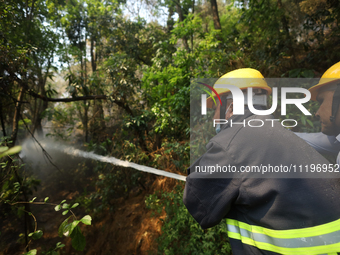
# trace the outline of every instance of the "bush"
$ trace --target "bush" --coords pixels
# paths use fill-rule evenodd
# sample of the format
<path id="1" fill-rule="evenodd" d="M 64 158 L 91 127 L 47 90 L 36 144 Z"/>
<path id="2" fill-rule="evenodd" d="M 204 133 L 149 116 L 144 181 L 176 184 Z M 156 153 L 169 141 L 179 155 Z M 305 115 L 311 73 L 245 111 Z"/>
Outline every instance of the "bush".
<path id="1" fill-rule="evenodd" d="M 174 255 L 181 254 L 202 254 L 206 255 L 219 254 L 231 254 L 231 249 L 228 238 L 226 221 L 224 220 L 216 226 L 207 230 L 203 230 L 190 214 L 187 210 L 182 201 L 183 193 L 183 185 L 178 185 L 175 190 L 169 193 L 166 192 L 153 194 L 146 198 L 146 204 L 147 208 L 154 210 L 155 214 L 160 214 L 164 209 L 166 213 L 166 218 L 160 220 L 164 223 L 162 227 L 162 235 L 157 239 L 158 243 L 158 254 Z"/>

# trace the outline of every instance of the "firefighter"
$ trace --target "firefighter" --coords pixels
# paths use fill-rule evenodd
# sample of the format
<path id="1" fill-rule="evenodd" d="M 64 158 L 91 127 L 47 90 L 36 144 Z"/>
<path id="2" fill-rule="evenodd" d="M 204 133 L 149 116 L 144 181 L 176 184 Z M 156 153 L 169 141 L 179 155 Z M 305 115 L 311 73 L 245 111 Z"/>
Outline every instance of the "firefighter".
<path id="1" fill-rule="evenodd" d="M 227 231 L 233 255 L 263 254 L 267 255 L 280 254 L 337 254 L 340 250 L 340 186 L 338 180 L 334 178 L 290 178 L 275 178 L 277 173 L 259 178 L 251 173 L 225 173 L 221 174 L 201 172 L 198 170 L 214 165 L 235 167 L 238 171 L 241 167 L 280 166 L 310 166 L 330 163 L 301 139 L 297 138 L 295 134 L 281 126 L 268 124 L 260 127 L 253 127 L 241 125 L 230 125 L 232 120 L 243 123 L 253 119 L 273 119 L 273 116 L 253 115 L 249 109 L 250 105 L 244 105 L 244 115 L 235 115 L 233 109 L 235 102 L 229 90 L 224 88 L 218 91 L 221 98 L 222 105 L 217 105 L 215 112 L 215 119 L 219 114 L 221 119 L 226 119 L 230 121 L 215 131 L 218 133 L 209 142 L 206 147 L 207 151 L 188 168 L 188 175 L 184 192 L 183 201 L 189 212 L 200 225 L 204 229 L 215 226 L 222 220 L 226 220 L 228 231 Z M 248 79 L 234 79 L 235 85 L 244 91 L 246 97 L 252 96 L 254 108 L 265 108 L 263 101 L 270 90 L 261 73 L 254 69 L 247 68 L 236 70 L 228 73 L 220 78 L 246 78 Z M 247 88 L 252 88 L 255 92 L 251 95 L 246 95 Z M 212 107 L 211 98 L 207 98 L 207 107 Z M 215 85 L 224 82 L 219 78 Z"/>
<path id="2" fill-rule="evenodd" d="M 310 88 L 311 95 L 311 99 L 320 103 L 319 109 L 316 113 L 316 116 L 320 119 L 321 125 L 321 133 L 295 133 L 300 137 L 305 140 L 319 152 L 325 154 L 337 155 L 336 163 L 340 165 L 340 113 L 339 109 L 340 101 L 340 61 L 329 68 L 322 76 L 318 84 Z"/>

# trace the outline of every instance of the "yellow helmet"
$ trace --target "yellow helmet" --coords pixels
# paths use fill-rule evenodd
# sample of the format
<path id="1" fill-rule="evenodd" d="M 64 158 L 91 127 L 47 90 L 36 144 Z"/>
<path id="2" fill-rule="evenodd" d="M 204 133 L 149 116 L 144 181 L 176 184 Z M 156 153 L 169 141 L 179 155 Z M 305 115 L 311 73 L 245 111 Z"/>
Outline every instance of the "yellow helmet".
<path id="1" fill-rule="evenodd" d="M 249 88 L 247 87 L 258 88 L 263 89 L 267 91 L 267 94 L 271 93 L 271 89 L 267 84 L 262 74 L 258 71 L 254 69 L 250 68 L 242 68 L 227 73 L 220 77 L 216 82 L 214 86 L 214 88 L 216 84 L 225 84 L 225 79 L 230 78 L 232 78 L 227 82 L 231 84 L 229 85 L 233 85 L 243 90 Z M 216 92 L 221 96 L 221 95 L 225 95 L 230 92 L 230 90 L 226 88 L 215 88 Z M 213 105 L 213 101 L 212 97 L 208 97 L 210 98 L 207 98 L 207 107 L 211 109 Z"/>
<path id="2" fill-rule="evenodd" d="M 340 61 L 329 68 L 322 76 L 318 84 L 310 88 L 309 90 L 311 93 L 311 100 L 315 101 L 320 89 L 325 86 L 327 86 L 331 84 L 335 81 L 340 80 Z"/>

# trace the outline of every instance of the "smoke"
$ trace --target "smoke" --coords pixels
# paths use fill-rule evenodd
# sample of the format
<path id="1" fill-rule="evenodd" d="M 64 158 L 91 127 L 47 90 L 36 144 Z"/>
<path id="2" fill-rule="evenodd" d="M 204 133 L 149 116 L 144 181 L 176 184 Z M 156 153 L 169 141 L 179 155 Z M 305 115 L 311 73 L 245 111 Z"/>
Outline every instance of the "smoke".
<path id="1" fill-rule="evenodd" d="M 112 157 L 98 155 L 93 152 L 87 152 L 76 148 L 72 146 L 53 141 L 45 138 L 44 140 L 38 141 L 41 145 L 52 158 L 53 163 L 57 165 L 65 163 L 67 158 L 71 158 L 71 161 L 75 157 L 95 160 L 108 163 L 119 166 L 126 167 L 130 167 L 140 171 L 146 172 L 158 175 L 185 181 L 186 177 L 184 176 L 157 169 L 122 160 Z M 43 166 L 50 163 L 47 158 L 42 151 L 41 147 L 33 140 L 29 139 L 24 142 L 22 146 L 23 148 L 20 156 L 26 159 L 31 159 L 33 167 Z M 66 157 L 66 155 L 71 156 L 73 157 Z"/>
<path id="2" fill-rule="evenodd" d="M 61 151 L 59 147 L 64 145 L 62 143 L 56 142 L 50 138 L 38 139 L 38 142 L 31 138 L 23 141 L 20 145 L 22 146 L 22 150 L 19 155 L 22 159 L 25 164 L 26 168 L 25 169 L 35 176 L 43 180 L 49 177 L 56 176 L 53 174 L 57 172 L 70 174 L 73 169 L 77 169 L 80 163 L 84 162 L 84 158 L 74 157 L 70 156 Z"/>

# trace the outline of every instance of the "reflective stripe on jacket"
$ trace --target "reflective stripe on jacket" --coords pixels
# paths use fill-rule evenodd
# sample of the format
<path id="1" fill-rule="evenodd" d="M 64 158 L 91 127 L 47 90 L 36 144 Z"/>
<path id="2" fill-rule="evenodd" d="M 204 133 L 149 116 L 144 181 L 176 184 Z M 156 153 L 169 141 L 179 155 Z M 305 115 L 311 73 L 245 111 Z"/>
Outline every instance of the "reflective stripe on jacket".
<path id="1" fill-rule="evenodd" d="M 299 229 L 285 230 L 275 230 L 252 225 L 251 225 L 231 219 L 227 219 L 228 237 L 240 240 L 245 244 L 253 246 L 261 249 L 283 254 L 336 254 L 340 249 L 340 219 L 329 223 L 313 227 Z"/>

